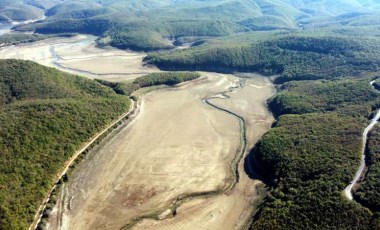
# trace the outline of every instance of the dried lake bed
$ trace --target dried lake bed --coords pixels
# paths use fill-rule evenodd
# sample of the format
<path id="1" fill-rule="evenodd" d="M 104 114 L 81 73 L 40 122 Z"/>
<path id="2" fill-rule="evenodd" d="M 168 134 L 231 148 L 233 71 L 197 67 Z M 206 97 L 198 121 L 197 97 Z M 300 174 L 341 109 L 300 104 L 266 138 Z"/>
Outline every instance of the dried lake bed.
<path id="1" fill-rule="evenodd" d="M 164 88 L 144 94 L 140 97 L 140 112 L 134 121 L 114 135 L 96 151 L 92 153 L 92 157 L 83 161 L 75 171 L 69 183 L 65 186 L 62 209 L 55 209 L 51 219 L 50 229 L 117 229 L 128 225 L 135 229 L 238 229 L 245 225 L 252 215 L 252 204 L 256 198 L 255 187 L 260 181 L 249 179 L 244 170 L 244 157 L 257 141 L 271 126 L 273 118 L 266 108 L 266 100 L 276 92 L 268 78 L 253 74 L 246 74 L 242 77 L 226 74 L 202 72 L 200 79 L 182 84 L 173 88 Z M 73 38 L 56 38 L 23 45 L 0 48 L 0 58 L 13 58 L 30 60 L 65 71 L 91 78 L 99 78 L 112 81 L 127 81 L 148 73 L 159 72 L 157 68 L 144 66 L 142 61 L 146 54 L 119 50 L 108 47 L 99 48 L 95 46 L 96 36 L 81 35 Z M 242 127 L 238 118 L 225 111 L 235 114 L 244 119 L 244 129 L 247 141 L 242 157 L 237 163 L 239 180 L 234 183 L 231 165 L 242 146 L 241 137 Z M 174 217 L 169 209 L 174 201 L 185 194 L 203 194 L 214 191 L 220 191 L 218 195 L 196 196 L 185 200 L 177 207 Z M 160 220 L 145 218 L 152 214 L 159 214 Z M 205 98 L 215 106 L 204 103 Z M 225 190 L 232 182 L 234 186 L 230 189 Z M 132 222 L 135 217 L 140 221 Z"/>

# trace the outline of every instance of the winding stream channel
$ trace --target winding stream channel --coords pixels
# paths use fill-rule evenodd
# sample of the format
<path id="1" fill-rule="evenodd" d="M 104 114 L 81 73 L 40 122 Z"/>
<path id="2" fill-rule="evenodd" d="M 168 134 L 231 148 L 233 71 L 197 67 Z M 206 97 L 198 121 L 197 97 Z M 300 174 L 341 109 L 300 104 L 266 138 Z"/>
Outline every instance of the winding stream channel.
<path id="1" fill-rule="evenodd" d="M 355 184 L 357 184 L 362 175 L 366 165 L 366 149 L 368 138 L 368 134 L 377 123 L 380 118 L 380 110 L 378 110 L 368 126 L 365 129 L 362 136 L 362 142 L 363 144 L 361 152 L 362 154 L 361 159 L 361 163 L 359 168 L 355 175 L 354 179 L 351 181 L 349 185 L 345 188 L 344 193 L 346 197 L 350 200 L 353 200 L 352 189 Z M 376 81 L 372 81 L 371 83 L 372 87 L 375 82 Z"/>
<path id="2" fill-rule="evenodd" d="M 170 206 L 160 210 L 154 211 L 150 213 L 135 217 L 128 223 L 121 228 L 124 229 L 129 229 L 139 222 L 143 221 L 145 219 L 151 219 L 160 220 L 165 219 L 166 216 L 175 216 L 177 212 L 177 208 L 183 204 L 183 203 L 188 202 L 193 199 L 204 197 L 216 196 L 227 193 L 233 189 L 239 181 L 239 172 L 238 165 L 246 152 L 247 147 L 246 124 L 244 118 L 237 114 L 233 112 L 216 105 L 212 103 L 212 99 L 226 99 L 230 98 L 229 94 L 237 93 L 244 87 L 245 79 L 239 79 L 238 84 L 230 87 L 227 90 L 208 97 L 208 98 L 200 100 L 203 103 L 219 111 L 227 114 L 232 116 L 239 121 L 240 133 L 240 146 L 235 156 L 232 160 L 230 164 L 231 180 L 224 188 L 211 191 L 203 192 L 197 192 L 185 194 L 180 195 L 172 201 Z"/>

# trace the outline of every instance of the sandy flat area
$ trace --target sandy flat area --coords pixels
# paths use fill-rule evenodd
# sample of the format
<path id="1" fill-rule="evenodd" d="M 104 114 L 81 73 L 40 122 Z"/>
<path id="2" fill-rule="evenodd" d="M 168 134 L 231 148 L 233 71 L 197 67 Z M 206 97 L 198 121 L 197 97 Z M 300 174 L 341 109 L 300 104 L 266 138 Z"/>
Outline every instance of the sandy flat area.
<path id="1" fill-rule="evenodd" d="M 31 60 L 46 66 L 58 68 L 63 71 L 91 78 L 98 78 L 113 81 L 127 81 L 146 74 L 159 71 L 157 68 L 144 66 L 142 61 L 146 54 L 142 52 L 135 52 L 120 50 L 110 47 L 98 48 L 95 43 L 96 37 L 89 35 L 79 35 L 72 38 L 53 38 L 29 44 L 25 44 L 16 46 L 4 47 L 0 49 L 0 59 L 14 59 Z"/>
<path id="2" fill-rule="evenodd" d="M 156 68 L 150 67 L 145 67 L 142 62 L 147 53 L 140 52 L 133 52 L 120 50 L 110 47 L 99 48 L 95 46 L 95 43 L 81 45 L 75 44 L 70 48 L 64 47 L 58 47 L 54 50 L 60 57 L 59 63 L 63 66 L 71 69 L 75 69 L 83 71 L 87 71 L 99 75 L 98 78 L 107 78 L 113 80 L 127 80 L 150 73 L 160 71 Z"/>
<path id="3" fill-rule="evenodd" d="M 230 78 L 208 74 L 205 79 L 196 83 L 188 83 L 176 89 L 162 90 L 145 95 L 142 99 L 142 111 L 135 123 L 119 133 L 100 150 L 91 161 L 85 162 L 81 168 L 75 172 L 75 176 L 70 183 L 65 195 L 70 202 L 70 209 L 64 213 L 62 229 L 116 229 L 122 226 L 132 218 L 150 211 L 164 209 L 172 199 L 184 193 L 203 192 L 217 189 L 225 186 L 229 176 L 229 165 L 239 146 L 239 124 L 237 120 L 225 113 L 216 110 L 202 103 L 201 99 L 209 94 L 222 91 L 231 84 Z M 219 81 L 219 86 L 214 86 Z"/>
<path id="4" fill-rule="evenodd" d="M 67 42 L 67 39 L 63 39 L 59 38 L 60 39 L 50 39 L 38 42 L 13 46 L 4 47 L 0 49 L 0 59 L 16 59 L 29 60 L 34 61 L 40 64 L 52 67 L 51 61 L 52 57 L 50 50 L 50 46 L 54 46 L 53 45 Z"/>
<path id="5" fill-rule="evenodd" d="M 183 205 L 177 209 L 177 214 L 175 218 L 159 221 L 155 221 L 147 219 L 136 225 L 133 229 L 216 229 L 242 229 L 251 217 L 253 204 L 256 197 L 255 188 L 259 181 L 250 179 L 244 171 L 244 160 L 239 163 L 239 171 L 240 179 L 232 191 L 226 194 L 214 197 L 208 198 L 195 199 Z M 271 82 L 266 78 L 261 76 L 250 74 L 248 79 L 244 83 L 243 89 L 235 93 L 229 95 L 231 99 L 213 99 L 210 101 L 221 107 L 237 113 L 245 119 L 247 126 L 248 151 L 250 149 L 270 127 L 274 119 L 269 113 L 266 108 L 266 100 L 276 92 Z"/>

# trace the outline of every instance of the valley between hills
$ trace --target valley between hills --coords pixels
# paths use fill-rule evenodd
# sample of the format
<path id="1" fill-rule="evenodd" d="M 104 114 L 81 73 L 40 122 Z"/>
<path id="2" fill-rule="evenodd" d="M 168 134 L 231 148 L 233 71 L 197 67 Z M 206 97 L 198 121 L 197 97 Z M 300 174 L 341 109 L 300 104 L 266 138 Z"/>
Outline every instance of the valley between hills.
<path id="1" fill-rule="evenodd" d="M 380 229 L 380 130 L 378 122 L 380 114 L 380 3 L 376 0 L 313 1 L 237 0 L 0 0 L 0 230 L 143 229 L 357 229 L 371 230 Z"/>
<path id="2" fill-rule="evenodd" d="M 204 72 L 200 79 L 171 88 L 164 88 L 141 94 L 140 109 L 132 123 L 119 130 L 87 159 L 83 160 L 75 170 L 68 183 L 62 191 L 62 199 L 57 201 L 62 204 L 53 210 L 49 223 L 52 229 L 91 229 L 96 228 L 113 229 L 122 227 L 137 217 L 152 213 L 157 216 L 164 215 L 175 199 L 185 194 L 201 194 L 215 191 L 218 195 L 199 195 L 184 201 L 176 209 L 176 218 L 154 223 L 150 217 L 136 225 L 136 229 L 168 227 L 190 229 L 197 223 L 201 222 L 215 228 L 222 225 L 234 228 L 247 223 L 252 213 L 251 206 L 256 199 L 255 187 L 260 181 L 250 180 L 244 170 L 244 158 L 249 150 L 268 129 L 273 121 L 273 117 L 266 108 L 266 100 L 275 93 L 274 85 L 265 77 L 255 74 L 236 75 Z M 2 57 L 32 60 L 47 66 L 55 67 L 63 71 L 88 77 L 105 79 L 109 81 L 129 81 L 148 73 L 158 72 L 158 69 L 143 66 L 144 53 L 128 52 L 110 48 L 106 49 L 95 48 L 93 36 L 80 35 L 69 39 L 51 39 L 35 43 L 11 47 L 1 50 Z M 219 107 L 232 112 L 244 119 L 248 143 L 243 147 L 239 119 L 202 102 L 206 98 Z M 236 175 L 231 169 L 237 167 Z M 237 155 L 241 155 L 238 160 L 233 160 Z M 229 93 L 228 89 L 238 88 Z M 237 175 L 240 181 L 235 182 Z"/>

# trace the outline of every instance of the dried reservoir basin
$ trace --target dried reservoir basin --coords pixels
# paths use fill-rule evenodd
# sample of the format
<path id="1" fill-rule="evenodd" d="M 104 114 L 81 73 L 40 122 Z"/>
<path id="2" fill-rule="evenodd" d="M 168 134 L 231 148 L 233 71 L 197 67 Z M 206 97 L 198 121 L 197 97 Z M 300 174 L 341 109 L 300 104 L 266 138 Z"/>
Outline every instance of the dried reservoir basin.
<path id="1" fill-rule="evenodd" d="M 231 177 L 230 164 L 239 148 L 240 140 L 239 120 L 229 114 L 217 110 L 201 102 L 202 99 L 218 94 L 239 83 L 239 78 L 232 75 L 209 73 L 202 73 L 202 79 L 194 82 L 186 83 L 174 89 L 164 89 L 142 96 L 142 112 L 135 121 L 116 135 L 88 160 L 82 162 L 66 187 L 64 196 L 63 215 L 57 217 L 57 208 L 51 220 L 51 229 L 116 229 L 128 222 L 131 218 L 157 210 L 165 210 L 171 200 L 182 194 L 215 190 L 224 187 Z M 142 61 L 145 54 L 123 51 L 111 48 L 97 48 L 94 44 L 95 36 L 78 36 L 73 38 L 50 39 L 30 44 L 10 47 L 0 49 L 0 58 L 14 58 L 32 60 L 45 65 L 92 78 L 96 77 L 109 80 L 129 80 L 147 73 L 160 71 L 156 69 L 143 66 Z M 252 210 L 252 202 L 255 198 L 255 186 L 258 182 L 248 178 L 244 171 L 243 160 L 239 165 L 240 180 L 233 190 L 226 194 L 205 198 L 197 198 L 183 204 L 179 207 L 175 218 L 158 221 L 146 219 L 136 225 L 134 229 L 238 229 L 249 220 Z M 212 103 L 242 116 L 246 120 L 248 143 L 248 150 L 252 147 L 273 122 L 273 118 L 267 111 L 265 101 L 274 94 L 274 88 L 267 78 L 250 74 L 242 88 L 225 99 L 210 99 Z"/>
<path id="2" fill-rule="evenodd" d="M 195 229 L 244 229 L 252 216 L 253 204 L 256 198 L 255 186 L 261 182 L 250 179 L 245 172 L 243 158 L 238 167 L 240 178 L 233 190 L 226 194 L 214 197 L 195 199 L 180 206 L 177 210 L 177 214 L 175 218 L 157 221 L 147 219 L 136 225 L 133 229 L 151 229 L 153 230 L 186 229 L 190 230 Z M 230 99 L 211 99 L 212 103 L 235 113 L 243 117 L 246 122 L 247 132 L 247 151 L 249 151 L 253 146 L 270 127 L 274 119 L 268 111 L 266 107 L 266 100 L 275 93 L 275 88 L 268 78 L 253 74 L 249 74 L 244 77 L 249 77 L 245 82 L 242 89 L 230 95 Z M 218 76 L 222 78 L 227 75 L 209 73 L 208 76 Z"/>
<path id="3" fill-rule="evenodd" d="M 93 159 L 86 162 L 76 171 L 66 192 L 66 196 L 70 203 L 70 209 L 64 213 L 62 229 L 115 229 L 121 227 L 133 217 L 155 210 L 164 209 L 170 201 L 181 194 L 214 190 L 225 186 L 230 175 L 229 166 L 239 147 L 240 133 L 238 120 L 226 113 L 220 112 L 200 102 L 203 97 L 222 91 L 231 84 L 231 79 L 225 77 L 220 80 L 219 76 L 208 75 L 199 81 L 184 84 L 176 89 L 161 90 L 142 96 L 142 110 L 136 121 L 128 127 L 124 129 L 96 153 Z"/>

